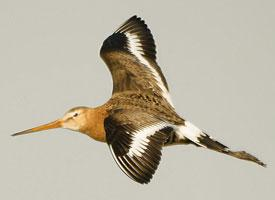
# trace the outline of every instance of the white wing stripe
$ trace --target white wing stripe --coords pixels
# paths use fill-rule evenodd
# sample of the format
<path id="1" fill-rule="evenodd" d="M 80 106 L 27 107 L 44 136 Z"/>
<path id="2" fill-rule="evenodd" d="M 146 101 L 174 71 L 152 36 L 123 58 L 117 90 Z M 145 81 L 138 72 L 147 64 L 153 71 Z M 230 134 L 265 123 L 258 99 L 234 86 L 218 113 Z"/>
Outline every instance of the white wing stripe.
<path id="1" fill-rule="evenodd" d="M 129 153 L 127 154 L 132 157 L 135 155 L 140 157 L 142 156 L 142 152 L 143 154 L 147 148 L 148 143 L 150 142 L 148 138 L 146 138 L 152 135 L 156 133 L 155 132 L 160 130 L 164 128 L 169 125 L 167 123 L 163 122 L 164 123 L 159 123 L 139 130 L 134 133 L 133 134 L 133 141 L 130 145 Z"/>
<path id="2" fill-rule="evenodd" d="M 129 43 L 128 42 L 128 47 L 131 53 L 136 56 L 139 61 L 147 67 L 148 67 L 157 82 L 158 85 L 162 91 L 162 94 L 165 99 L 173 106 L 173 104 L 169 93 L 163 83 L 158 73 L 143 56 L 144 52 L 143 51 L 141 42 L 138 36 L 139 35 L 132 34 L 128 32 L 125 32 L 125 34 L 128 39 Z"/>

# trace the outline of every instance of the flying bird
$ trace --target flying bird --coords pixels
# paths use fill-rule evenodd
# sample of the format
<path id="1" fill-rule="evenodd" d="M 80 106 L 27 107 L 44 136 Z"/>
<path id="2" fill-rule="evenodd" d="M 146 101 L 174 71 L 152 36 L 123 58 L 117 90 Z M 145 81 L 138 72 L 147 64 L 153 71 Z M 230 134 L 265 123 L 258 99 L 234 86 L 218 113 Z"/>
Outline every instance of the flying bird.
<path id="1" fill-rule="evenodd" d="M 108 67 L 111 73 L 113 81 L 113 89 L 111 98 L 104 104 L 98 107 L 93 108 L 87 107 L 75 107 L 65 113 L 63 117 L 50 123 L 13 134 L 13 136 L 21 135 L 56 128 L 63 128 L 80 132 L 98 141 L 107 143 L 115 161 L 122 171 L 129 177 L 140 184 L 149 183 L 159 164 L 161 157 L 163 147 L 172 145 L 183 144 L 192 144 L 196 146 L 209 149 L 241 159 L 251 161 L 263 166 L 266 165 L 257 158 L 244 151 L 233 151 L 228 147 L 217 141 L 197 127 L 177 114 L 172 102 L 166 80 L 156 60 L 156 48 L 154 40 L 150 30 L 143 20 L 137 16 L 133 16 L 124 23 L 111 35 L 104 41 L 100 51 L 100 55 Z"/>

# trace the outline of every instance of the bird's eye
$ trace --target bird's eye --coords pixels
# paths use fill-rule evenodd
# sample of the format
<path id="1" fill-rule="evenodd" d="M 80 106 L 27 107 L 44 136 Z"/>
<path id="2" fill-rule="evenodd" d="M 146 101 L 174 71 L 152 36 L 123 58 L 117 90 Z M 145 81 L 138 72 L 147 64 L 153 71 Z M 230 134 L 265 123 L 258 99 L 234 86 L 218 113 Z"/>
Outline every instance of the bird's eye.
<path id="1" fill-rule="evenodd" d="M 73 117 L 77 117 L 78 115 L 78 113 L 74 113 Z"/>

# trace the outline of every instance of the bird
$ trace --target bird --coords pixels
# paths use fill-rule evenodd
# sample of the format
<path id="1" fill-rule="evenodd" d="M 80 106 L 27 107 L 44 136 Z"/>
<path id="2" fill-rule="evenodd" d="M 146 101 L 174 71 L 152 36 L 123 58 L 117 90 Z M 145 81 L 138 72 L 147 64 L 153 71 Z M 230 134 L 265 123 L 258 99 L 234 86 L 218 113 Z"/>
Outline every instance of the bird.
<path id="1" fill-rule="evenodd" d="M 146 184 L 150 182 L 160 163 L 163 147 L 175 145 L 185 145 L 192 144 L 196 146 L 216 151 L 240 159 L 251 161 L 265 167 L 266 165 L 256 157 L 244 151 L 233 151 L 230 148 L 219 142 L 189 121 L 183 118 L 177 113 L 170 96 L 167 82 L 156 60 L 156 45 L 152 34 L 145 21 L 138 16 L 134 15 L 123 23 L 116 31 L 104 40 L 100 50 L 100 55 L 112 74 L 113 86 L 111 98 L 107 102 L 100 106 L 91 108 L 84 106 L 72 108 L 64 114 L 64 116 L 52 122 L 13 134 L 12 136 L 24 135 L 40 131 L 58 128 L 63 128 L 82 133 L 97 141 L 105 143 L 109 146 L 110 151 L 115 161 L 121 170 L 130 178 L 140 184 Z"/>

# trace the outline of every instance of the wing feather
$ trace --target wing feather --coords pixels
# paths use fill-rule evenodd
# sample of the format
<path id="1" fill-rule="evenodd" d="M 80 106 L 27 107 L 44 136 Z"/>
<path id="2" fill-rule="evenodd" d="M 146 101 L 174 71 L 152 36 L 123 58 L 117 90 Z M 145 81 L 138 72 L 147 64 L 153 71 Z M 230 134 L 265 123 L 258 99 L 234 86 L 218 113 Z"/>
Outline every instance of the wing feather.
<path id="1" fill-rule="evenodd" d="M 118 165 L 124 173 L 132 179 L 140 183 L 148 183 L 155 172 L 161 159 L 161 151 L 164 144 L 170 135 L 166 132 L 162 132 L 162 129 L 166 129 L 169 125 L 168 123 L 160 121 L 155 117 L 145 113 L 132 112 L 124 110 L 120 110 L 120 111 L 109 116 L 104 122 L 107 142 L 111 150 L 113 156 Z M 137 120 L 137 116 L 140 116 L 140 120 Z"/>
<path id="2" fill-rule="evenodd" d="M 128 91 L 146 91 L 161 96 L 165 99 L 172 105 L 171 97 L 170 96 L 167 83 L 163 75 L 161 70 L 156 61 L 156 48 L 154 40 L 150 30 L 142 19 L 134 15 L 123 24 L 111 35 L 104 41 L 100 51 L 101 56 L 107 65 L 112 75 L 113 81 L 113 93 Z"/>

